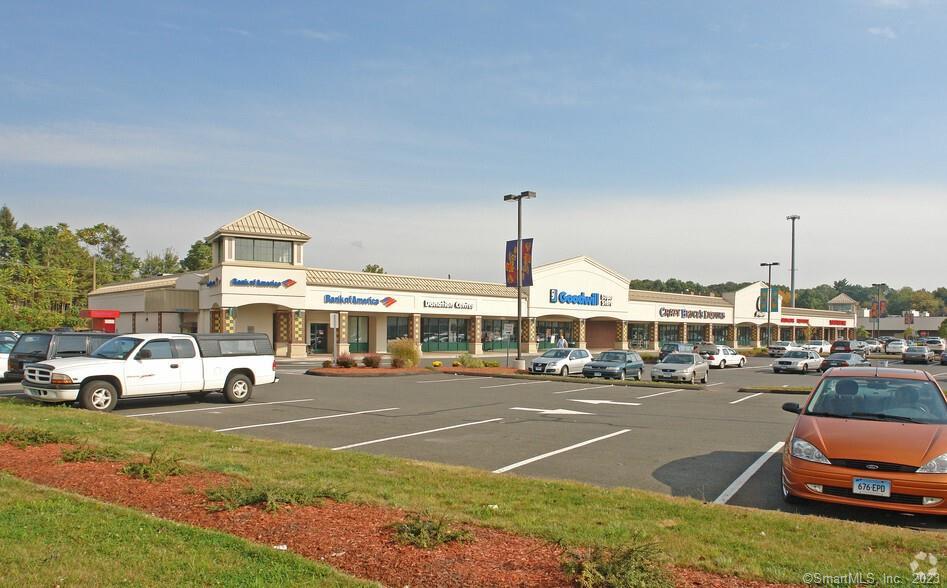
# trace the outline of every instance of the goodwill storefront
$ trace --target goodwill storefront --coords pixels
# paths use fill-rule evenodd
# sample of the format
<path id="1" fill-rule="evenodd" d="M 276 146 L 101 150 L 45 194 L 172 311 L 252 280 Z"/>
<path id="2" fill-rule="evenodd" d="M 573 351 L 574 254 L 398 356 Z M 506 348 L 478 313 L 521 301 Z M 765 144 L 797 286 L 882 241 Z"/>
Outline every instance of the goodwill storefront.
<path id="1" fill-rule="evenodd" d="M 386 352 L 390 341 L 404 337 L 416 340 L 424 353 L 489 353 L 515 347 L 516 290 L 497 283 L 371 273 L 306 267 L 303 262 L 303 247 L 309 235 L 257 209 L 218 229 L 207 238 L 214 252 L 212 269 L 102 286 L 89 295 L 89 309 L 118 311 L 116 332 L 261 332 L 270 336 L 279 356 L 304 357 L 315 354 Z M 761 282 L 722 296 L 695 296 L 628 289 L 628 278 L 584 255 L 533 268 L 533 285 L 524 289 L 520 343 L 523 352 L 536 352 L 565 340 L 568 345 L 594 349 L 625 348 L 654 349 L 666 341 L 711 341 L 736 347 L 751 347 L 766 344 L 766 313 L 761 312 Z M 776 328 L 783 327 L 790 337 L 835 338 L 853 332 L 855 315 L 779 307 L 769 313 Z"/>

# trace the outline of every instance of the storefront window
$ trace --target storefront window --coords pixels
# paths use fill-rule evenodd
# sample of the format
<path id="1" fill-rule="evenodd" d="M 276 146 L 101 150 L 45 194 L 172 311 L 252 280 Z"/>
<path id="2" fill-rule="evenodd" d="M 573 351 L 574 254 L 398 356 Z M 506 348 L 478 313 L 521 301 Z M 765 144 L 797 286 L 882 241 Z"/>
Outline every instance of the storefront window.
<path id="1" fill-rule="evenodd" d="M 515 349 L 515 333 L 509 330 L 515 328 L 515 321 L 496 319 L 486 319 L 482 321 L 482 335 L 481 340 L 484 351 L 508 349 Z M 511 334 L 507 336 L 503 335 L 505 326 Z"/>
<path id="2" fill-rule="evenodd" d="M 659 324 L 658 329 L 658 333 L 659 343 L 678 342 L 679 340 L 679 326 L 676 324 Z"/>
<path id="3" fill-rule="evenodd" d="M 349 316 L 348 321 L 348 329 L 349 351 L 352 353 L 367 353 L 369 345 L 368 334 L 369 328 L 368 326 L 369 320 L 367 316 Z"/>
<path id="4" fill-rule="evenodd" d="M 780 340 L 788 341 L 792 341 L 792 327 L 780 327 Z"/>
<path id="5" fill-rule="evenodd" d="M 572 321 L 537 321 L 537 325 L 536 329 L 538 348 L 543 349 L 551 348 L 557 346 L 557 342 L 560 337 L 564 338 L 570 346 L 576 344 L 573 338 L 572 325 Z"/>
<path id="6" fill-rule="evenodd" d="M 442 318 L 421 318 L 421 325 L 422 351 L 426 352 L 435 351 L 468 351 L 468 346 L 467 334 L 468 330 L 468 319 Z"/>
<path id="7" fill-rule="evenodd" d="M 235 260 L 283 263 L 292 263 L 292 242 L 261 239 L 235 238 Z"/>
<path id="8" fill-rule="evenodd" d="M 387 317 L 387 340 L 389 341 L 401 338 L 409 338 L 408 317 Z"/>
<path id="9" fill-rule="evenodd" d="M 628 323 L 628 339 L 630 347 L 634 349 L 649 349 L 653 347 L 653 343 L 650 339 L 651 330 L 649 324 L 633 323 Z"/>
<path id="10" fill-rule="evenodd" d="M 752 347 L 754 343 L 753 338 L 753 326 L 742 326 L 737 329 L 738 338 L 737 339 L 738 346 L 743 347 Z"/>
<path id="11" fill-rule="evenodd" d="M 714 343 L 720 345 L 728 345 L 732 344 L 732 341 L 729 341 L 729 327 L 725 325 L 713 325 L 713 335 Z"/>
<path id="12" fill-rule="evenodd" d="M 706 326 L 701 324 L 689 324 L 687 332 L 687 342 L 694 344 L 697 344 L 705 341 Z"/>

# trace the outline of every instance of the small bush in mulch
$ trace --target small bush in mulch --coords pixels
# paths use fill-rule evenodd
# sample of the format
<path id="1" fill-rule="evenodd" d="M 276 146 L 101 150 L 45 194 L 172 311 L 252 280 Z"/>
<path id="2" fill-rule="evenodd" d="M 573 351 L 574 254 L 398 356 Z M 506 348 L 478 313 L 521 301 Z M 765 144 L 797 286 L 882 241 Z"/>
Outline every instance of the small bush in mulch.
<path id="1" fill-rule="evenodd" d="M 82 445 L 77 447 L 61 449 L 61 460 L 64 462 L 97 462 L 114 461 L 122 457 L 120 452 L 112 448 Z"/>
<path id="2" fill-rule="evenodd" d="M 236 484 L 208 489 L 205 494 L 208 500 L 215 503 L 206 507 L 213 512 L 231 510 L 245 506 L 260 505 L 268 512 L 274 512 L 284 505 L 301 505 L 305 506 L 320 504 L 324 499 L 343 500 L 348 496 L 348 492 L 332 488 L 310 489 L 295 489 L 264 486 L 256 487 Z"/>
<path id="3" fill-rule="evenodd" d="M 374 353 L 370 353 L 363 356 L 362 361 L 363 365 L 367 368 L 379 368 L 381 364 L 382 359 L 380 355 Z"/>
<path id="4" fill-rule="evenodd" d="M 417 366 L 420 361 L 420 348 L 415 340 L 406 338 L 399 338 L 388 343 L 388 351 L 393 359 L 393 367 L 395 359 L 400 359 L 403 363 L 399 366 L 408 368 Z"/>
<path id="5" fill-rule="evenodd" d="M 182 475 L 186 473 L 186 469 L 180 462 L 180 458 L 175 456 L 161 457 L 158 456 L 158 447 L 150 455 L 149 459 L 144 462 L 132 462 L 128 463 L 121 468 L 122 473 L 131 477 L 153 482 L 162 481 L 165 477 Z"/>
<path id="6" fill-rule="evenodd" d="M 484 361 L 483 363 L 484 367 L 491 368 L 496 368 L 500 367 L 500 361 L 491 360 L 489 361 Z"/>
<path id="7" fill-rule="evenodd" d="M 475 357 L 468 353 L 461 353 L 457 359 L 461 366 L 467 368 L 481 368 L 485 366 L 484 361 L 480 359 Z"/>
<path id="8" fill-rule="evenodd" d="M 432 365 L 433 368 L 438 368 L 443 366 L 441 365 L 443 365 L 441 361 L 433 361 L 431 365 Z"/>
<path id="9" fill-rule="evenodd" d="M 613 550 L 596 547 L 586 551 L 572 552 L 563 564 L 564 571 L 572 575 L 579 588 L 670 588 L 674 586 L 673 578 L 662 563 L 663 555 L 655 542 L 638 541 L 632 544 Z"/>
<path id="10" fill-rule="evenodd" d="M 470 541 L 473 537 L 468 531 L 451 529 L 443 519 L 433 519 L 411 515 L 406 521 L 394 525 L 396 538 L 400 543 L 413 545 L 416 547 L 426 549 L 433 548 L 442 544 L 458 541 Z"/>
<path id="11" fill-rule="evenodd" d="M 333 362 L 330 360 L 324 360 L 322 363 L 322 367 L 325 368 L 330 368 L 333 366 Z"/>
<path id="12" fill-rule="evenodd" d="M 452 362 L 452 367 L 462 367 L 462 365 L 460 361 L 455 360 L 455 361 Z"/>
<path id="13" fill-rule="evenodd" d="M 0 430 L 0 444 L 7 443 L 11 444 L 18 448 L 22 449 L 28 446 L 44 445 L 55 443 L 76 443 L 76 438 L 45 430 L 21 427 L 13 427 L 5 430 Z"/>
<path id="14" fill-rule="evenodd" d="M 343 368 L 352 368 L 356 366 L 356 362 L 349 353 L 340 354 L 336 360 L 336 366 Z"/>
<path id="15" fill-rule="evenodd" d="M 406 367 L 406 363 L 404 359 L 397 357 L 393 357 L 391 361 L 392 364 L 392 368 L 398 369 L 402 369 Z"/>

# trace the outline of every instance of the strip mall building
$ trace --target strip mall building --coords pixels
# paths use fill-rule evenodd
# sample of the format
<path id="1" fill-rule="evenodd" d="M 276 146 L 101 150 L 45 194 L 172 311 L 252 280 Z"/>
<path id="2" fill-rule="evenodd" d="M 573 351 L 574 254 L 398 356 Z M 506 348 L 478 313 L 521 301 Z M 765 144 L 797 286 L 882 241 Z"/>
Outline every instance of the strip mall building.
<path id="1" fill-rule="evenodd" d="M 305 233 L 257 209 L 217 230 L 207 238 L 213 249 L 213 266 L 210 270 L 115 283 L 97 289 L 89 294 L 89 308 L 94 311 L 117 310 L 116 332 L 262 332 L 272 337 L 279 356 L 296 357 L 333 352 L 386 353 L 389 340 L 408 337 L 417 340 L 425 353 L 451 352 L 490 353 L 514 346 L 508 336 L 516 320 L 516 290 L 497 283 L 393 275 L 304 267 L 303 246 L 311 238 Z M 657 349 L 661 343 L 676 341 L 710 341 L 741 348 L 758 347 L 767 343 L 767 314 L 760 310 L 763 281 L 721 296 L 686 295 L 628 289 L 629 279 L 587 257 L 576 257 L 533 268 L 533 286 L 523 289 L 521 347 L 527 353 L 554 346 L 556 338 L 564 336 L 570 345 L 595 349 L 618 348 Z M 782 340 L 831 339 L 854 336 L 855 313 L 781 307 L 770 313 L 775 336 Z M 338 314 L 338 328 L 330 328 L 334 313 Z"/>

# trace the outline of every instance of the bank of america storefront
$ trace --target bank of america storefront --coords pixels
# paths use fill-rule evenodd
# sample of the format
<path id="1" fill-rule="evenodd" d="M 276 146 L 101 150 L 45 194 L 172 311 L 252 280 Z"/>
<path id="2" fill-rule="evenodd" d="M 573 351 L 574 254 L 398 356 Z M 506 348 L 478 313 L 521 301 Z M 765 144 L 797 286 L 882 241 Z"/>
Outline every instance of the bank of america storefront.
<path id="1" fill-rule="evenodd" d="M 517 314 L 515 289 L 496 283 L 404 276 L 304 267 L 303 248 L 309 235 L 259 210 L 220 228 L 208 237 L 213 249 L 214 265 L 210 270 L 107 285 L 89 294 L 89 309 L 118 310 L 117 332 L 263 332 L 272 338 L 278 355 L 292 357 L 336 353 L 384 353 L 393 339 L 415 339 L 425 353 L 497 353 L 517 345 L 512 336 Z M 766 313 L 760 311 L 761 282 L 722 296 L 697 296 L 628 290 L 629 279 L 585 256 L 534 267 L 534 285 L 524 289 L 520 346 L 527 353 L 555 346 L 561 337 L 571 345 L 594 349 L 625 348 L 654 349 L 668 341 L 711 341 L 737 347 L 756 347 L 767 343 Z M 853 336 L 854 314 L 776 307 L 771 314 L 773 336 L 794 340 Z"/>

